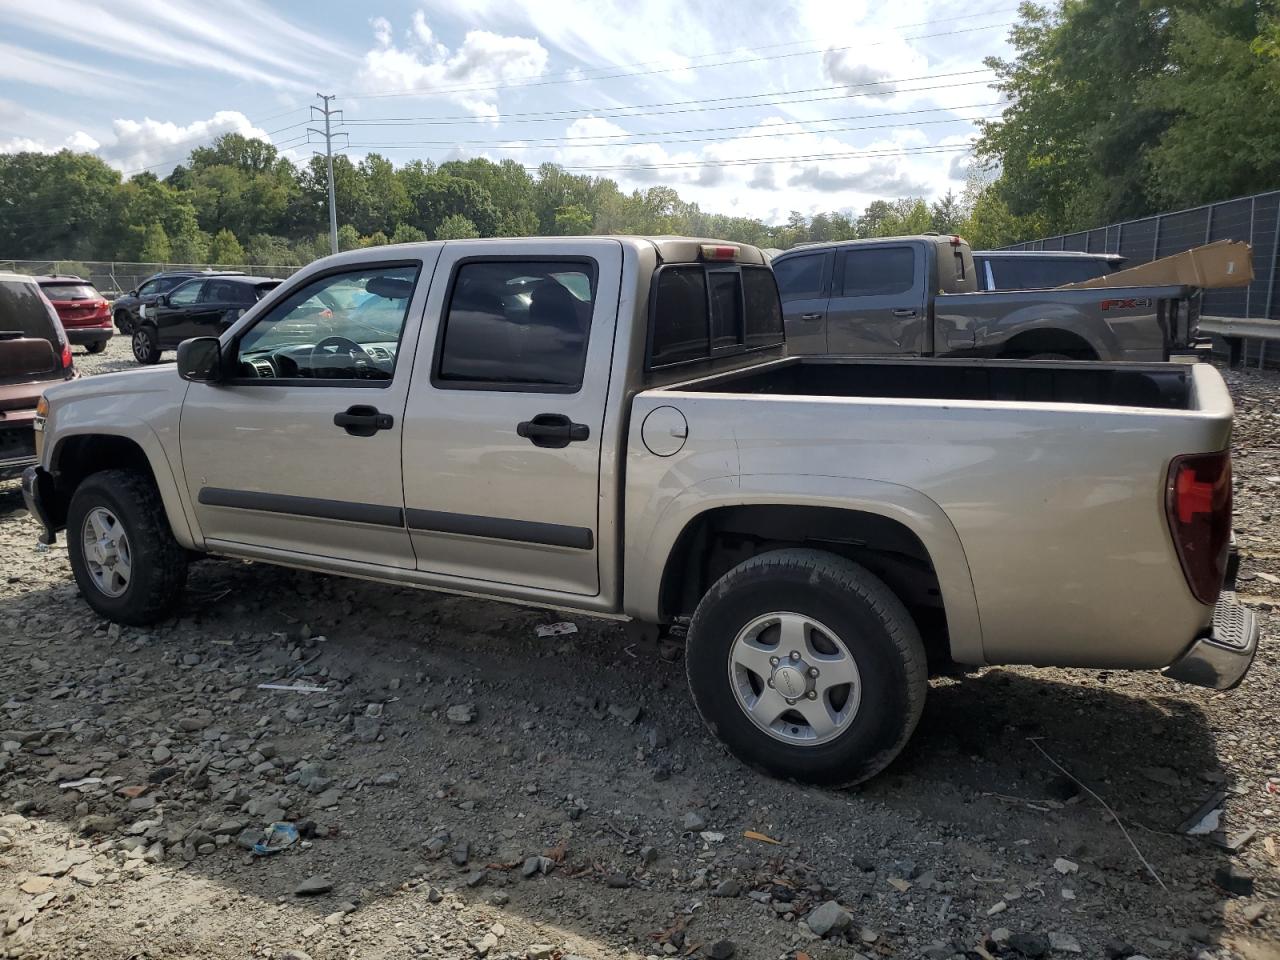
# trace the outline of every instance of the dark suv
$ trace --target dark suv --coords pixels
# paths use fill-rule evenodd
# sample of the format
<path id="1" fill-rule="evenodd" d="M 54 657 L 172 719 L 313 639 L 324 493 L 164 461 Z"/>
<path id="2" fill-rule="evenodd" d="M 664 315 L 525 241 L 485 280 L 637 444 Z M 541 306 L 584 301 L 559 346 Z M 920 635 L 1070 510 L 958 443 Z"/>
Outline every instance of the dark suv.
<path id="1" fill-rule="evenodd" d="M 140 304 L 132 336 L 132 351 L 138 363 L 151 364 L 158 362 L 163 351 L 174 349 L 184 340 L 196 337 L 218 336 L 266 293 L 281 283 L 279 279 L 226 274 L 189 278 L 167 293 L 160 294 L 149 304 Z"/>
<path id="2" fill-rule="evenodd" d="M 0 272 L 0 480 L 14 478 L 36 460 L 34 427 L 38 416 L 37 408 L 43 389 L 52 383 L 68 380 L 75 376 L 70 344 L 53 306 L 32 276 Z"/>
<path id="3" fill-rule="evenodd" d="M 226 276 L 244 276 L 241 271 L 223 271 L 188 269 L 160 272 L 149 278 L 137 287 L 114 301 L 112 309 L 115 324 L 122 334 L 132 334 L 139 317 L 140 306 L 153 304 L 158 296 L 167 293 L 186 281 L 195 277 Z"/>

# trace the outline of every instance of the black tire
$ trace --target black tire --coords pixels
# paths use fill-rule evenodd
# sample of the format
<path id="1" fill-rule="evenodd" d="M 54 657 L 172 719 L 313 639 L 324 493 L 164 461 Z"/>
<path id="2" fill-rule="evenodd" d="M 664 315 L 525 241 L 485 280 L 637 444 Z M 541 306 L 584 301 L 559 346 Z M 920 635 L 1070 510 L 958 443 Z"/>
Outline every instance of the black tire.
<path id="1" fill-rule="evenodd" d="M 697 607 L 687 637 L 687 673 L 695 704 L 707 727 L 743 762 L 779 777 L 823 785 L 851 785 L 867 779 L 882 771 L 899 753 L 918 724 L 928 687 L 926 653 L 915 624 L 900 600 L 886 585 L 861 566 L 832 554 L 810 549 L 784 549 L 761 554 L 733 568 L 711 587 Z M 734 695 L 729 670 L 730 651 L 739 632 L 756 618 L 782 610 L 811 617 L 833 631 L 852 653 L 860 678 L 861 701 L 846 727 L 831 740 L 813 745 L 798 745 L 777 740 L 752 722 Z"/>
<path id="2" fill-rule="evenodd" d="M 157 330 L 150 324 L 142 324 L 133 331 L 131 342 L 132 352 L 137 362 L 149 365 L 155 364 L 160 360 L 161 352 Z"/>
<path id="3" fill-rule="evenodd" d="M 123 335 L 131 335 L 133 330 L 133 322 L 128 312 L 122 309 L 116 312 L 114 316 L 114 321 L 116 326 Z"/>
<path id="4" fill-rule="evenodd" d="M 92 341 L 86 345 L 87 352 L 91 354 L 99 354 L 106 350 L 108 340 L 99 340 L 97 341 Z"/>
<path id="5" fill-rule="evenodd" d="M 105 470 L 88 476 L 76 489 L 71 498 L 67 520 L 67 546 L 73 574 L 84 600 L 99 614 L 112 621 L 135 626 L 149 625 L 163 619 L 173 610 L 181 598 L 187 576 L 187 553 L 173 537 L 159 492 L 150 478 L 138 472 L 125 470 Z M 84 527 L 89 513 L 98 507 L 104 507 L 118 519 L 128 539 L 131 562 L 129 581 L 119 596 L 111 597 L 95 583 L 84 553 Z"/>

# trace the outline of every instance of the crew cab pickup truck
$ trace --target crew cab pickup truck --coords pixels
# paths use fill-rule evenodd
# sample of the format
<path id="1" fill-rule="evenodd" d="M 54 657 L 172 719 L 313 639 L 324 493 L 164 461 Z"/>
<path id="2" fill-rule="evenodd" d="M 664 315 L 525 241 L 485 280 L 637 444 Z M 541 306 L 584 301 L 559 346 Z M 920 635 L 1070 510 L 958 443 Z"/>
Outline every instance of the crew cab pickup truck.
<path id="1" fill-rule="evenodd" d="M 823 783 L 852 783 L 879 772 L 904 746 L 922 711 L 931 659 L 937 665 L 1027 664 L 1163 670 L 1173 678 L 1225 689 L 1240 681 L 1256 652 L 1257 624 L 1229 593 L 1231 399 L 1210 365 L 828 359 L 787 356 L 775 278 L 757 248 L 693 239 L 605 237 L 448 241 L 353 250 L 312 263 L 254 305 L 221 336 L 184 341 L 173 366 L 111 374 L 51 388 L 40 412 L 40 464 L 24 474 L 24 495 L 48 542 L 64 528 L 75 582 L 92 609 L 117 622 L 142 625 L 168 616 L 180 601 L 189 558 L 208 553 L 623 619 L 647 637 L 666 625 L 687 628 L 687 675 L 705 722 L 737 756 L 779 775 Z"/>
<path id="2" fill-rule="evenodd" d="M 978 292 L 980 283 L 970 246 L 958 236 L 918 236 L 804 245 L 772 258 L 784 306 L 788 339 L 792 354 L 865 355 L 1161 362 L 1176 354 L 1203 355 L 1210 347 L 1197 337 L 1200 291 L 1180 285 L 1107 288 L 1103 290 L 1030 290 Z"/>

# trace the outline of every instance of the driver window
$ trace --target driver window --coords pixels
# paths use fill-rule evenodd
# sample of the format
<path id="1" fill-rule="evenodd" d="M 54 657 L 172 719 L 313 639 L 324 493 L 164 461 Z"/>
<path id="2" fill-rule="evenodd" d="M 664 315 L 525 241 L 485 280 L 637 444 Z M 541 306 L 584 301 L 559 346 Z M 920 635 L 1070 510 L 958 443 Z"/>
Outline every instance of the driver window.
<path id="1" fill-rule="evenodd" d="M 169 305 L 174 306 L 187 306 L 195 304 L 198 300 L 200 292 L 205 285 L 204 281 L 191 281 L 173 290 L 169 297 Z"/>
<path id="2" fill-rule="evenodd" d="M 239 376 L 261 379 L 323 381 L 343 380 L 390 381 L 393 377 L 403 328 L 419 271 L 418 264 L 353 269 L 323 276 L 295 290 L 272 308 L 240 338 L 237 357 Z"/>

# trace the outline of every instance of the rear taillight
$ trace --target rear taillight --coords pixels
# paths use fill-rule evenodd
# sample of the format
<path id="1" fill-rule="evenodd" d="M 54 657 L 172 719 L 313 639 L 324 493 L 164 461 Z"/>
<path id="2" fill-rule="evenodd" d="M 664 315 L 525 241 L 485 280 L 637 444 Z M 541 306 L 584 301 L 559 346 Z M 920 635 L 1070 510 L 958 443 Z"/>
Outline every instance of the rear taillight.
<path id="1" fill-rule="evenodd" d="M 1202 603 L 1209 604 L 1216 602 L 1225 577 L 1231 537 L 1232 509 L 1232 493 L 1230 455 L 1228 451 L 1175 457 L 1169 469 L 1166 497 L 1166 511 L 1174 543 L 1185 577 L 1194 596 Z"/>
<path id="2" fill-rule="evenodd" d="M 72 356 L 71 346 L 69 341 L 62 343 L 61 362 L 62 369 L 70 369 L 73 363 Z"/>

